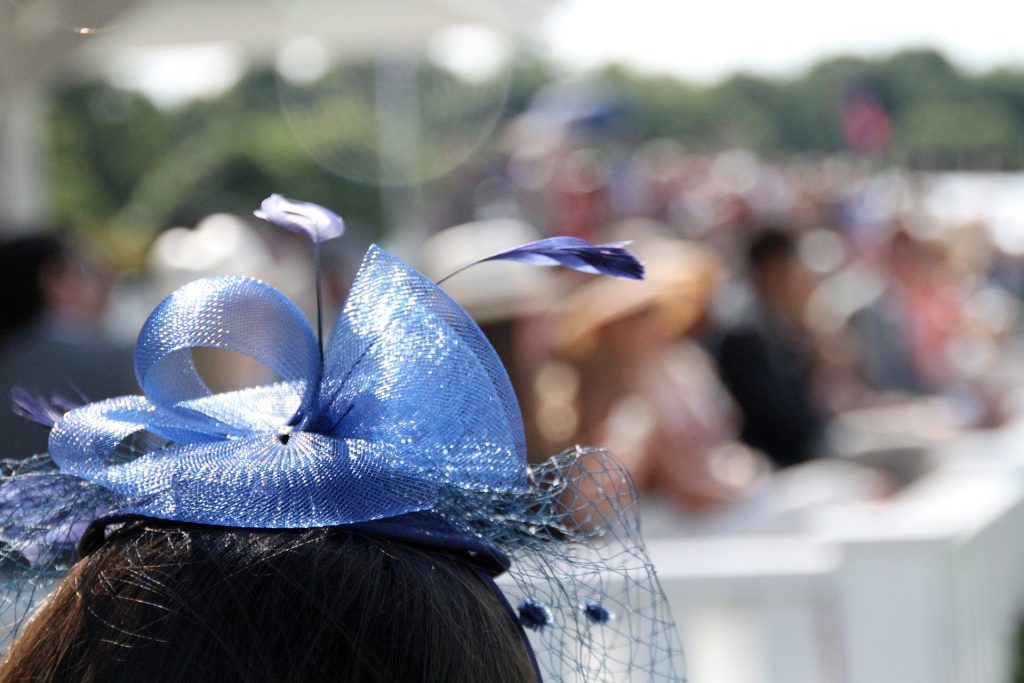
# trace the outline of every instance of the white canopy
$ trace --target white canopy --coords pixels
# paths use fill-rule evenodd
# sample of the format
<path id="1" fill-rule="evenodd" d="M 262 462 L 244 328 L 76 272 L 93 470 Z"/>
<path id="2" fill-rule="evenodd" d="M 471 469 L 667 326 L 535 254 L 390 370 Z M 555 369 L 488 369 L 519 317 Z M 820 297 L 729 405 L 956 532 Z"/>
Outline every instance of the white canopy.
<path id="1" fill-rule="evenodd" d="M 152 48 L 180 46 L 215 46 L 228 49 L 243 65 L 272 62 L 284 47 L 300 39 L 316 39 L 328 49 L 330 58 L 375 57 L 406 54 L 422 50 L 427 42 L 445 28 L 464 25 L 489 26 L 515 41 L 530 40 L 553 0 L 88 0 L 7 0 L 0 7 L 0 224 L 29 225 L 46 215 L 48 191 L 42 126 L 46 94 L 52 83 L 115 73 Z"/>

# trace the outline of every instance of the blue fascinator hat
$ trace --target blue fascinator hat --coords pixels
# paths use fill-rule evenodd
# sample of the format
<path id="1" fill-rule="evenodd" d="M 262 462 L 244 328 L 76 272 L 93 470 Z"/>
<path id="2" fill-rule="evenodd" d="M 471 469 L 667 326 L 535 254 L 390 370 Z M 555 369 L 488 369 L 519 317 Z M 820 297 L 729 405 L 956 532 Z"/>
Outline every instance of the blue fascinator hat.
<path id="1" fill-rule="evenodd" d="M 169 295 L 151 314 L 138 336 L 134 367 L 144 395 L 113 398 L 61 411 L 23 394 L 21 410 L 52 426 L 47 454 L 20 461 L 6 460 L 0 473 L 0 609 L 6 646 L 78 558 L 77 548 L 86 532 L 132 518 L 258 529 L 343 527 L 472 557 L 523 631 L 544 681 L 683 681 L 682 655 L 669 610 L 640 538 L 636 496 L 627 474 L 603 449 L 577 447 L 533 468 L 527 465 L 522 420 L 509 379 L 495 352 L 470 316 L 434 282 L 376 245 L 369 249 L 325 345 L 298 308 L 275 288 L 249 277 L 221 276 L 193 281 Z M 595 245 L 568 238 L 551 238 L 488 257 L 637 278 L 643 269 L 621 244 Z M 213 394 L 195 368 L 191 350 L 201 347 L 230 350 L 257 360 L 276 374 L 273 384 Z M 281 227 L 307 234 L 316 245 L 343 232 L 343 221 L 325 208 L 273 195 L 256 214 Z"/>

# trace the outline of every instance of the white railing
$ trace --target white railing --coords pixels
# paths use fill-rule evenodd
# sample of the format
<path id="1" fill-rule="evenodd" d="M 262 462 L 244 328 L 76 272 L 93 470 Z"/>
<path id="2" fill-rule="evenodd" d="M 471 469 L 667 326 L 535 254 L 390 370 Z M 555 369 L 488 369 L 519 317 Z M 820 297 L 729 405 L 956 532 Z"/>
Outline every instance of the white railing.
<path id="1" fill-rule="evenodd" d="M 1024 429 L 1017 427 L 996 434 L 960 439 L 936 455 L 940 465 L 902 493 L 888 500 L 823 506 L 804 510 L 799 524 L 781 535 L 731 533 L 717 536 L 649 539 L 648 547 L 680 625 L 692 683 L 1009 683 L 1015 658 L 1014 637 L 1024 607 Z"/>

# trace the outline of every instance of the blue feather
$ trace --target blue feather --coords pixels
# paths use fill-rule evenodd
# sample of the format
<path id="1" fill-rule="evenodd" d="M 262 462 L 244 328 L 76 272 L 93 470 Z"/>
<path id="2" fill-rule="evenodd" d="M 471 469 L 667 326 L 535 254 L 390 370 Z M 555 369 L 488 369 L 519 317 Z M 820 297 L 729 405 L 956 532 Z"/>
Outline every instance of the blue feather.
<path id="1" fill-rule="evenodd" d="M 68 411 L 74 408 L 79 404 L 55 393 L 48 399 L 32 392 L 21 386 L 17 386 L 11 389 L 10 395 L 13 411 L 20 416 L 48 428 L 52 428 L 56 421 Z"/>
<path id="2" fill-rule="evenodd" d="M 579 238 L 561 236 L 542 239 L 485 257 L 460 268 L 439 281 L 438 284 L 470 267 L 487 261 L 506 260 L 542 266 L 563 266 L 579 271 L 628 279 L 644 279 L 644 266 L 625 246 L 629 242 L 616 242 L 596 245 Z"/>

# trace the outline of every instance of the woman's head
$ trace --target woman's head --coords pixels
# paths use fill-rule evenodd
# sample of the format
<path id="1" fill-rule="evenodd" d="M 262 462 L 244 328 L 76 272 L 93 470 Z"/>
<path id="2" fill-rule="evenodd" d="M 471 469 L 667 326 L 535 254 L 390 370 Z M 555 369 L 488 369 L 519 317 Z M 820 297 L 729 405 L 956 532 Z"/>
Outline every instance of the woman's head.
<path id="1" fill-rule="evenodd" d="M 475 569 L 463 560 L 406 545 L 328 529 L 290 530 L 249 530 L 137 522 L 114 532 L 101 546 L 78 563 L 15 644 L 0 673 L 2 681 L 270 681 L 535 681 L 529 656 L 515 622 Z"/>

